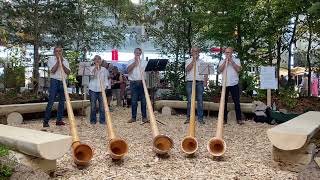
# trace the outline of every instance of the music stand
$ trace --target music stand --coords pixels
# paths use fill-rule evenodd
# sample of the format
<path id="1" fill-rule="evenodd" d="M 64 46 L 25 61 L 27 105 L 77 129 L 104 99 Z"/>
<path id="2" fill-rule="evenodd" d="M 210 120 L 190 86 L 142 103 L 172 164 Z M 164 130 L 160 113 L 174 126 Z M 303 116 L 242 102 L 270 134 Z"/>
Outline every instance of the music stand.
<path id="1" fill-rule="evenodd" d="M 149 59 L 149 60 L 145 69 L 145 72 L 150 72 L 152 73 L 160 71 L 164 71 L 168 62 L 168 59 Z M 151 87 L 152 93 L 152 106 L 154 110 L 155 94 L 156 87 Z M 157 120 L 160 124 L 165 125 L 165 124 Z"/>
<path id="2" fill-rule="evenodd" d="M 81 76 L 82 76 L 82 83 L 84 96 L 84 100 L 88 99 L 87 98 L 87 87 L 89 84 L 89 76 L 91 75 L 90 66 L 91 68 L 91 63 L 89 62 L 80 62 L 79 64 L 78 75 Z"/>
<path id="3" fill-rule="evenodd" d="M 202 75 L 210 75 L 214 73 L 215 69 L 215 65 L 212 63 L 201 63 L 199 67 L 199 74 Z"/>

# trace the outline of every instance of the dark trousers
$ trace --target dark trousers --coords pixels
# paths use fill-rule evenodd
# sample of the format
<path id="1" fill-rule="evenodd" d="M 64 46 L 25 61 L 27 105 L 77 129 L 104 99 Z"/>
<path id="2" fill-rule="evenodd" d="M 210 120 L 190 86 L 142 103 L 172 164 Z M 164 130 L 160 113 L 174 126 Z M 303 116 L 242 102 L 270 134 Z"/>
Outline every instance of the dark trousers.
<path id="1" fill-rule="evenodd" d="M 139 99 L 141 102 L 141 108 L 142 118 L 147 118 L 146 107 L 146 101 L 142 81 L 130 81 L 131 99 L 131 117 L 132 119 L 136 119 L 137 113 L 137 108 Z"/>
<path id="2" fill-rule="evenodd" d="M 65 99 L 63 85 L 62 81 L 51 78 L 50 81 L 49 94 L 49 98 L 48 103 L 46 109 L 44 121 L 46 123 L 48 123 L 50 119 L 52 108 L 53 105 L 56 97 L 58 94 L 59 98 L 59 101 L 57 115 L 57 121 L 62 121 L 63 114 L 64 110 L 64 103 Z"/>
<path id="3" fill-rule="evenodd" d="M 226 89 L 225 100 L 224 117 L 224 121 L 227 122 L 227 113 L 228 113 L 227 109 L 227 105 L 229 94 L 230 91 L 235 107 L 237 121 L 241 121 L 241 114 L 240 103 L 240 99 L 239 84 L 232 86 L 227 86 Z"/>

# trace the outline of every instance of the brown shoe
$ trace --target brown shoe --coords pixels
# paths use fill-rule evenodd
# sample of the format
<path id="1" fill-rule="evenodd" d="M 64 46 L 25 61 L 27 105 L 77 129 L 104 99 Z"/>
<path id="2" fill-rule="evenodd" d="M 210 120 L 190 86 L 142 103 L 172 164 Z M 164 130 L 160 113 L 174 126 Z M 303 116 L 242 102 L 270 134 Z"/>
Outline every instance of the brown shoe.
<path id="1" fill-rule="evenodd" d="M 241 120 L 237 120 L 237 124 L 242 125 L 245 123 Z"/>
<path id="2" fill-rule="evenodd" d="M 131 118 L 131 119 L 127 121 L 127 123 L 131 123 L 136 122 L 136 119 Z"/>
<path id="3" fill-rule="evenodd" d="M 148 123 L 150 121 L 146 118 L 142 118 L 142 122 L 144 123 Z"/>

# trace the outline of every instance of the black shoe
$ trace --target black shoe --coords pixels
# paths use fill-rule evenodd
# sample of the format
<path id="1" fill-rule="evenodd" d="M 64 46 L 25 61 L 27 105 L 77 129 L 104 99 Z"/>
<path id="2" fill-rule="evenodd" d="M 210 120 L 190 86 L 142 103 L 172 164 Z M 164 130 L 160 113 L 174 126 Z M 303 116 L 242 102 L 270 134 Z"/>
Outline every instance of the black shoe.
<path id="1" fill-rule="evenodd" d="M 148 123 L 150 121 L 146 118 L 142 118 L 142 122 L 144 123 Z"/>
<path id="2" fill-rule="evenodd" d="M 43 127 L 45 128 L 50 127 L 48 122 L 43 122 Z"/>
<path id="3" fill-rule="evenodd" d="M 189 124 L 189 120 L 187 120 L 183 123 L 185 124 Z"/>
<path id="4" fill-rule="evenodd" d="M 205 124 L 205 121 L 203 120 L 199 120 L 200 125 L 201 124 Z"/>
<path id="5" fill-rule="evenodd" d="M 225 126 L 227 123 L 228 125 L 227 121 L 224 121 Z"/>
<path id="6" fill-rule="evenodd" d="M 65 123 L 62 121 L 56 121 L 56 126 L 65 126 Z"/>

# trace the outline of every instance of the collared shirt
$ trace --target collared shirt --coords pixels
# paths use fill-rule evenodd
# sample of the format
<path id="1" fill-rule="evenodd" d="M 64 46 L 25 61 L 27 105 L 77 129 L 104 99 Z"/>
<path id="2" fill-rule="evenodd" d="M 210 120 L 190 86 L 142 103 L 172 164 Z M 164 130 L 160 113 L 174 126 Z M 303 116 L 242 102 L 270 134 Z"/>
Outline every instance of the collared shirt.
<path id="1" fill-rule="evenodd" d="M 200 75 L 199 73 L 200 73 L 199 67 L 200 69 L 200 64 L 205 62 L 201 59 L 197 59 L 196 62 L 196 79 L 194 80 L 200 81 L 204 81 L 204 75 Z M 189 81 L 193 81 L 194 72 L 193 69 L 194 67 L 189 71 L 186 70 L 186 80 Z M 185 66 L 185 70 L 186 69 L 188 65 L 192 62 L 192 58 L 191 58 L 187 59 Z"/>
<path id="2" fill-rule="evenodd" d="M 103 79 L 100 80 L 103 80 L 104 86 L 105 84 L 104 90 L 105 88 L 107 84 L 106 84 L 108 80 L 107 70 L 103 67 L 98 71 L 97 70 L 94 74 L 94 69 L 95 67 L 93 66 L 90 68 L 91 76 L 89 84 L 89 90 L 96 92 L 101 92 L 100 83 L 99 78 L 98 80 L 98 76 Z"/>
<path id="3" fill-rule="evenodd" d="M 60 81 L 62 80 L 60 72 L 60 64 L 58 67 L 57 71 L 54 73 L 51 72 L 52 69 L 57 62 L 56 57 L 54 56 L 50 57 L 49 57 L 48 61 L 48 65 L 50 72 L 50 78 L 52 78 Z M 69 62 L 65 59 L 63 57 L 63 63 L 66 68 L 70 70 L 69 66 Z M 63 71 L 62 71 L 65 78 L 66 79 L 68 75 Z"/>
<path id="4" fill-rule="evenodd" d="M 238 72 L 234 69 L 231 63 L 228 63 L 227 70 L 227 79 L 226 86 L 234 86 L 238 84 L 239 80 L 239 76 Z M 233 61 L 239 66 L 241 66 L 241 64 L 240 59 L 233 57 Z M 220 61 L 219 66 L 220 66 L 224 63 L 225 59 Z"/>
<path id="5" fill-rule="evenodd" d="M 129 81 L 133 81 L 142 80 L 140 72 L 139 65 L 138 65 L 134 67 L 131 73 L 128 74 L 128 77 Z M 145 60 L 141 59 L 140 64 L 139 62 L 142 72 L 143 70 L 144 75 L 144 79 L 145 78 L 145 74 L 144 72 L 148 62 Z M 128 66 L 132 64 L 132 62 L 133 64 L 135 60 L 133 59 L 131 59 L 130 61 L 129 59 Z"/>

